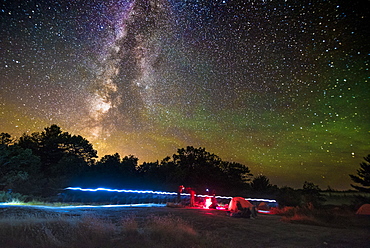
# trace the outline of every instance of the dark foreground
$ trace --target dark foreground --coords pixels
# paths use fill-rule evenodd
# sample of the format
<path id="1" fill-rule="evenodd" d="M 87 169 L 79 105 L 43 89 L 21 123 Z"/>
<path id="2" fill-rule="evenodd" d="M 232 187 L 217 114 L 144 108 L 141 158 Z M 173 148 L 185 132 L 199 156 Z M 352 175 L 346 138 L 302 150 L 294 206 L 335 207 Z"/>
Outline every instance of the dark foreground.
<path id="1" fill-rule="evenodd" d="M 370 232 L 369 225 L 351 225 L 340 228 L 288 223 L 281 220 L 281 216 L 271 215 L 260 215 L 255 219 L 234 218 L 227 216 L 225 211 L 190 208 L 149 207 L 81 208 L 46 208 L 15 206 L 8 207 L 0 205 L 0 240 L 6 241 L 2 247 L 230 247 L 353 247 L 370 247 Z M 361 217 L 353 216 L 353 221 Z M 358 220 L 364 223 L 364 218 Z"/>

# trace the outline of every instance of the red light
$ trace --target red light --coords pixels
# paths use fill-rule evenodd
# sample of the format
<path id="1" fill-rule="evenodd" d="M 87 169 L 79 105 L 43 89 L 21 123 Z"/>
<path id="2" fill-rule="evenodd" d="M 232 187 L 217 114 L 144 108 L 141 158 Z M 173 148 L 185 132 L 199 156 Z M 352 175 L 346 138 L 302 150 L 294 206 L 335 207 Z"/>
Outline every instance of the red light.
<path id="1" fill-rule="evenodd" d="M 212 199 L 209 197 L 207 197 L 205 203 L 205 208 L 209 209 L 208 208 L 212 205 Z"/>

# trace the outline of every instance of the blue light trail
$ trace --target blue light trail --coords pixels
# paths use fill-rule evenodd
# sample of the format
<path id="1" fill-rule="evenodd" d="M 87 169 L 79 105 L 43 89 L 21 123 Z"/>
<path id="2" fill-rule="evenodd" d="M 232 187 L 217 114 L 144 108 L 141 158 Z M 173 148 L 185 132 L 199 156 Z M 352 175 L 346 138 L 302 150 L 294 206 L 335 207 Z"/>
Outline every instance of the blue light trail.
<path id="1" fill-rule="evenodd" d="M 68 187 L 64 189 L 67 190 L 72 190 L 88 192 L 107 191 L 107 192 L 128 193 L 136 193 L 149 194 L 170 195 L 176 195 L 179 193 L 173 192 L 154 191 L 148 190 L 134 190 L 118 189 L 98 188 L 92 189 L 88 188 L 72 187 Z M 256 201 L 265 202 L 276 203 L 276 200 L 269 199 L 255 198 L 245 198 L 246 200 L 251 201 Z M 234 197 L 228 196 L 215 196 L 215 198 L 220 199 L 231 199 Z M 195 195 L 198 197 L 206 198 L 211 196 L 207 195 Z M 188 193 L 181 193 L 182 196 L 190 196 L 190 194 Z"/>

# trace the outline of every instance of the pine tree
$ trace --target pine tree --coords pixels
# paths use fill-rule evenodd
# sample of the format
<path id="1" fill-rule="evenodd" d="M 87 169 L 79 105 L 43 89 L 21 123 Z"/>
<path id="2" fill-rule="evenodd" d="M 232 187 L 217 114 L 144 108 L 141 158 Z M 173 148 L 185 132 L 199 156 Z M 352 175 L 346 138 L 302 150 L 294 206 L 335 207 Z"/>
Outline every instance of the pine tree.
<path id="1" fill-rule="evenodd" d="M 358 184 L 363 185 L 361 186 L 351 184 L 351 186 L 359 191 L 363 192 L 367 192 L 370 193 L 370 154 L 366 157 L 364 157 L 365 162 L 360 163 L 360 167 L 357 171 L 357 176 L 355 175 L 348 175 L 351 177 L 352 181 Z"/>

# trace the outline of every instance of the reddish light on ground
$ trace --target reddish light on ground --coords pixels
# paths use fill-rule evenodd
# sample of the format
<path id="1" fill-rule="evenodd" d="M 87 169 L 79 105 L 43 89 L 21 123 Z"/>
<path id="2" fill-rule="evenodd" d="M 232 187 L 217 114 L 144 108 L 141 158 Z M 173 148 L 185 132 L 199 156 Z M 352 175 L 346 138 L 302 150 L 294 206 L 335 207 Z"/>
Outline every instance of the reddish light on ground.
<path id="1" fill-rule="evenodd" d="M 221 206 L 217 206 L 216 209 L 219 210 L 226 210 L 227 208 Z"/>

